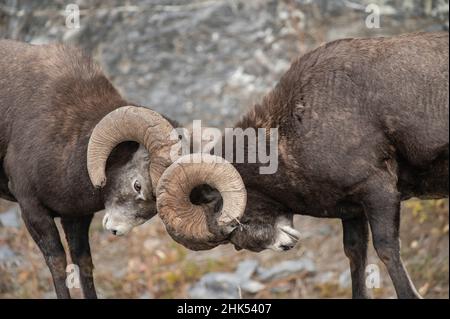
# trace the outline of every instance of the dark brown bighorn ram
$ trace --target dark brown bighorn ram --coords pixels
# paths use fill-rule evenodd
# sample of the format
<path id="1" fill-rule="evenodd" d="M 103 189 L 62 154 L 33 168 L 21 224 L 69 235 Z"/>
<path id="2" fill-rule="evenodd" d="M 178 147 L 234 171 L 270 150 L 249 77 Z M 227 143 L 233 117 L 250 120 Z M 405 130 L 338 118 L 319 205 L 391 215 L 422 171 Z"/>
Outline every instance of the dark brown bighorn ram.
<path id="1" fill-rule="evenodd" d="M 270 247 L 289 249 L 299 236 L 291 229 L 293 214 L 342 219 L 344 250 L 350 261 L 353 298 L 364 298 L 368 296 L 365 280 L 368 234 L 370 225 L 375 249 L 387 268 L 399 298 L 419 297 L 400 258 L 400 202 L 412 197 L 427 198 L 448 198 L 449 115 L 448 76 L 448 32 L 436 33 L 419 33 L 387 38 L 359 39 L 344 39 L 325 44 L 294 62 L 271 93 L 265 97 L 261 105 L 254 107 L 236 126 L 242 128 L 279 128 L 279 167 L 274 175 L 259 175 L 260 164 L 233 164 L 243 179 L 247 192 L 247 206 L 234 231 L 227 237 L 208 220 L 214 211 L 207 206 L 192 205 L 188 200 L 200 184 L 208 184 L 214 188 L 219 188 L 207 179 L 215 171 L 211 164 L 183 164 L 183 157 L 165 171 L 158 186 L 158 210 L 168 226 L 168 230 L 175 240 L 193 249 L 206 249 L 228 241 L 234 243 L 236 247 L 257 251 Z M 197 225 L 196 240 L 191 238 L 192 228 L 178 228 L 178 219 L 163 217 L 176 211 L 180 218 L 191 216 L 204 225 Z M 177 233 L 176 228 L 186 230 Z"/>
<path id="2" fill-rule="evenodd" d="M 174 141 L 170 139 L 173 126 L 158 113 L 142 107 L 130 106 L 120 95 L 101 71 L 88 56 L 78 49 L 61 45 L 48 45 L 38 46 L 7 40 L 0 40 L 0 197 L 18 202 L 22 211 L 22 217 L 31 235 L 41 250 L 52 275 L 58 297 L 67 298 L 71 296 L 66 285 L 66 256 L 54 221 L 54 217 L 60 217 L 69 246 L 72 262 L 79 266 L 82 290 L 86 298 L 96 298 L 92 272 L 93 268 L 89 245 L 88 232 L 93 214 L 105 208 L 104 227 L 117 235 L 125 234 L 132 228 L 151 218 L 156 213 L 155 200 L 155 188 L 162 173 L 171 163 L 169 152 Z"/>

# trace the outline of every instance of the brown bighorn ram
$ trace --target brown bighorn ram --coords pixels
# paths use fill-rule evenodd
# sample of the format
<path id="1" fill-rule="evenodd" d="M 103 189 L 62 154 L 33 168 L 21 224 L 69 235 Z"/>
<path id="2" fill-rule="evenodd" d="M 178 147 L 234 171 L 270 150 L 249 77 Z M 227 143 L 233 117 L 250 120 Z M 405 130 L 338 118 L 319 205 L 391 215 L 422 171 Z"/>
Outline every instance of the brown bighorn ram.
<path id="1" fill-rule="evenodd" d="M 211 209 L 207 206 L 191 205 L 188 195 L 201 184 L 208 184 L 222 193 L 222 197 L 226 202 L 229 190 L 244 193 L 242 189 L 227 186 L 231 181 L 224 177 L 219 185 L 208 179 L 217 172 L 213 163 L 186 164 L 188 157 L 182 157 L 165 171 L 158 186 L 158 210 L 173 238 L 191 249 L 207 249 L 225 242 L 233 242 L 237 247 L 258 251 L 274 245 L 281 232 L 292 240 L 282 248 L 289 249 L 298 238 L 290 228 L 293 214 L 342 219 L 344 250 L 350 261 L 353 297 L 362 298 L 369 296 L 365 285 L 365 273 L 369 225 L 372 232 L 374 246 L 380 258 L 386 265 L 399 298 L 419 297 L 400 258 L 400 202 L 412 197 L 427 198 L 448 197 L 449 116 L 448 79 L 448 32 L 436 33 L 419 33 L 387 38 L 357 39 L 343 39 L 326 44 L 306 54 L 293 63 L 275 88 L 235 126 L 242 128 L 279 128 L 279 167 L 274 175 L 259 175 L 260 164 L 234 164 L 244 181 L 248 197 L 246 211 L 242 214 L 236 209 L 234 216 L 240 223 L 229 236 L 216 227 Z"/>
<path id="2" fill-rule="evenodd" d="M 156 213 L 155 200 L 155 189 L 162 172 L 171 164 L 169 150 L 174 141 L 169 138 L 173 128 L 169 122 L 157 113 L 143 107 L 129 106 L 90 58 L 78 49 L 61 45 L 48 45 L 38 46 L 6 40 L 0 40 L 0 198 L 19 202 L 25 225 L 41 250 L 52 275 L 58 297 L 67 298 L 71 296 L 65 284 L 67 263 L 65 253 L 53 218 L 60 217 L 69 246 L 72 262 L 80 267 L 81 286 L 85 297 L 96 298 L 92 272 L 93 268 L 89 245 L 88 230 L 94 213 L 105 208 L 106 212 L 103 222 L 105 228 L 117 235 L 123 234 L 152 217 Z"/>

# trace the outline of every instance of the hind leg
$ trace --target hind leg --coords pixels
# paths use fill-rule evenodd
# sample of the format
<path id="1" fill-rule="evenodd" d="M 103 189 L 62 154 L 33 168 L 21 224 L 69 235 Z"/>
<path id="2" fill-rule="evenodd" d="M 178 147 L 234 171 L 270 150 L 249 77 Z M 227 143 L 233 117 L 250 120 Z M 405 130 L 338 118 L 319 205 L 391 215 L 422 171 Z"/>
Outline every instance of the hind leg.
<path id="1" fill-rule="evenodd" d="M 396 178 L 386 172 L 379 172 L 367 182 L 363 195 L 363 203 L 372 233 L 374 247 L 379 257 L 386 266 L 399 298 L 421 298 L 414 286 L 405 267 L 400 255 L 400 240 L 399 236 L 400 218 L 400 195 L 396 187 Z"/>

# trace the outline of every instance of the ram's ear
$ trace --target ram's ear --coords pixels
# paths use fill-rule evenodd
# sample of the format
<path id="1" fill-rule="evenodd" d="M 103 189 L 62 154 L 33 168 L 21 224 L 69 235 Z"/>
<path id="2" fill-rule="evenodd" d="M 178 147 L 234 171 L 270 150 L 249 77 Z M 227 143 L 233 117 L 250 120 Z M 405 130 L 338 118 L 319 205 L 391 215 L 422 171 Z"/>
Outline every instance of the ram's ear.
<path id="1" fill-rule="evenodd" d="M 139 147 L 137 150 L 133 155 L 132 160 L 132 164 L 139 168 L 143 170 L 148 169 L 148 166 L 150 162 L 150 156 L 147 150 L 144 145 L 139 145 Z"/>

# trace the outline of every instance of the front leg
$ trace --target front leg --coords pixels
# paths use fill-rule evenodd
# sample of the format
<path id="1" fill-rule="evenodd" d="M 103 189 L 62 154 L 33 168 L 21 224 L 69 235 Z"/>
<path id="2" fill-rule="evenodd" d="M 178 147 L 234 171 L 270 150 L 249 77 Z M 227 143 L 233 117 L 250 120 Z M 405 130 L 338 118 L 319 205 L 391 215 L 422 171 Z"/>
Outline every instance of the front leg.
<path id="1" fill-rule="evenodd" d="M 25 198 L 27 199 L 19 199 L 19 203 L 22 211 L 22 217 L 27 228 L 30 234 L 40 249 L 50 270 L 56 292 L 57 297 L 69 299 L 70 295 L 69 291 L 66 285 L 66 268 L 67 264 L 65 252 L 54 220 L 50 212 L 45 208 L 35 199 Z"/>
<path id="2" fill-rule="evenodd" d="M 365 282 L 365 270 L 367 262 L 368 224 L 367 220 L 361 211 L 361 216 L 349 219 L 342 219 L 343 231 L 343 237 L 344 251 L 349 260 L 352 280 L 352 297 L 356 299 L 364 299 L 369 298 L 369 296 Z"/>
<path id="3" fill-rule="evenodd" d="M 76 218 L 62 218 L 61 220 L 69 247 L 72 262 L 78 266 L 80 270 L 80 279 L 84 297 L 90 299 L 97 299 L 93 276 L 93 266 L 89 242 L 89 229 L 93 216 L 94 215 L 87 215 Z"/>

